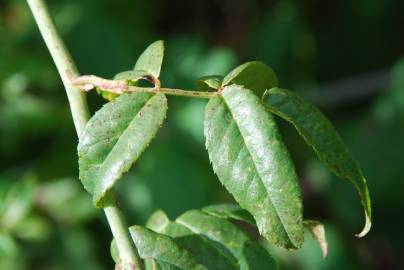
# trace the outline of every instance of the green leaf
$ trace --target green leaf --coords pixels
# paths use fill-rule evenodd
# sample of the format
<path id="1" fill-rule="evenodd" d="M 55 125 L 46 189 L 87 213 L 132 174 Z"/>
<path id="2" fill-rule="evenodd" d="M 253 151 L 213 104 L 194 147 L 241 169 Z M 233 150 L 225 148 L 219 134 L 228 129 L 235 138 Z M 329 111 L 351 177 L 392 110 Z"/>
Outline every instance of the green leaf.
<path id="1" fill-rule="evenodd" d="M 147 80 L 156 86 L 157 82 L 159 84 L 158 80 L 160 73 L 161 68 L 164 55 L 164 42 L 160 40 L 155 42 L 148 46 L 144 52 L 140 56 L 137 61 L 135 65 L 134 70 L 124 71 L 119 73 L 114 76 L 114 80 L 127 80 L 129 85 L 137 86 L 139 80 Z M 115 99 L 118 95 L 113 93 L 101 90 L 97 88 L 97 92 L 104 98 L 110 101 Z"/>
<path id="2" fill-rule="evenodd" d="M 179 270 L 182 268 L 179 268 L 174 265 L 160 261 L 151 259 L 145 259 L 145 269 L 148 270 Z M 202 269 L 204 269 L 203 267 Z"/>
<path id="3" fill-rule="evenodd" d="M 205 111 L 205 130 L 206 144 L 214 170 L 223 184 L 234 197 L 241 207 L 247 210 L 253 215 L 261 234 L 272 243 L 290 249 L 299 248 L 303 241 L 302 208 L 301 196 L 294 167 L 287 150 L 283 143 L 276 124 L 272 116 L 268 114 L 256 95 L 241 86 L 232 85 L 224 88 L 222 92 L 222 97 L 217 97 L 210 99 Z"/>
<path id="4" fill-rule="evenodd" d="M 365 177 L 364 177 L 358 164 L 354 159 L 331 122 L 313 105 L 294 92 L 278 88 L 273 88 L 265 92 L 263 100 L 269 111 L 281 117 L 294 125 L 298 132 L 304 139 L 314 150 L 317 155 L 328 167 L 335 174 L 352 182 L 358 191 L 365 211 L 365 225 L 362 231 L 356 236 L 361 237 L 367 234 L 371 227 L 371 201 Z"/>
<path id="5" fill-rule="evenodd" d="M 231 84 L 235 84 L 243 86 L 248 89 L 250 89 L 256 94 L 261 97 L 265 90 L 274 87 L 278 86 L 278 80 L 273 70 L 268 66 L 262 62 L 256 61 L 252 61 L 239 66 L 229 73 L 223 80 L 222 86 L 226 86 Z"/>
<path id="6" fill-rule="evenodd" d="M 145 71 L 153 75 L 155 79 L 159 78 L 161 68 L 163 60 L 164 54 L 164 42 L 160 40 L 153 43 L 147 47 L 145 51 L 141 54 L 137 61 L 135 65 L 134 70 L 140 70 Z"/>
<path id="7" fill-rule="evenodd" d="M 176 222 L 171 222 L 171 221 L 163 226 L 154 227 L 149 224 L 150 228 L 157 232 L 170 236 L 176 241 L 176 243 L 193 254 L 200 264 L 205 265 L 207 269 L 230 270 L 237 270 L 238 268 L 237 260 L 226 248 L 221 246 L 222 243 L 217 243 L 204 236 L 194 232 L 185 226 Z"/>
<path id="8" fill-rule="evenodd" d="M 105 99 L 109 101 L 111 101 L 118 97 L 120 95 L 110 92 L 104 91 L 100 89 L 96 88 L 97 93 L 103 97 Z"/>
<path id="9" fill-rule="evenodd" d="M 12 230 L 13 234 L 19 238 L 30 241 L 40 241 L 44 240 L 49 236 L 52 229 L 51 224 L 44 218 L 38 215 L 30 215 L 17 224 Z"/>
<path id="10" fill-rule="evenodd" d="M 198 264 L 194 257 L 186 250 L 177 245 L 173 239 L 169 237 L 139 226 L 133 226 L 129 228 L 133 240 L 138 250 L 140 257 L 146 259 L 156 261 L 152 264 L 158 264 L 161 269 L 178 269 L 191 270 L 193 269 L 197 270 L 207 269 L 203 266 Z M 152 266 L 150 260 L 146 265 Z M 148 268 L 152 270 L 156 268 Z"/>
<path id="11" fill-rule="evenodd" d="M 196 86 L 197 90 L 208 91 L 214 91 L 218 90 L 221 86 L 223 79 L 223 77 L 221 76 L 214 75 L 212 76 L 206 76 L 199 78 L 196 82 Z"/>
<path id="12" fill-rule="evenodd" d="M 186 227 L 194 233 L 202 236 L 210 240 L 212 244 L 218 243 L 217 247 L 222 251 L 220 252 L 225 253 L 223 246 L 226 248 L 229 258 L 230 254 L 236 258 L 239 269 L 271 269 L 275 268 L 274 262 L 271 256 L 258 244 L 250 240 L 247 235 L 237 228 L 233 223 L 217 217 L 209 215 L 198 210 L 193 210 L 185 213 L 176 219 L 176 223 L 180 224 Z"/>
<path id="13" fill-rule="evenodd" d="M 139 80 L 151 78 L 152 76 L 153 75 L 148 72 L 141 70 L 127 70 L 129 71 L 124 71 L 119 73 L 114 76 L 114 80 L 126 80 L 130 82 L 130 85 L 136 85 L 136 84 Z"/>
<path id="14" fill-rule="evenodd" d="M 154 77 L 153 75 L 148 72 L 141 70 L 127 70 L 129 71 L 124 71 L 119 73 L 114 76 L 113 80 L 126 80 L 128 84 L 129 85 L 133 86 L 137 86 L 139 82 L 139 81 L 144 80 L 149 81 L 153 84 L 155 84 Z M 101 95 L 104 99 L 111 101 L 118 97 L 120 95 L 111 92 L 103 91 L 102 89 L 96 88 L 97 93 Z"/>
<path id="15" fill-rule="evenodd" d="M 213 215 L 226 219 L 230 219 L 242 221 L 250 224 L 251 225 L 256 226 L 255 221 L 252 215 L 247 211 L 235 204 L 219 204 L 217 205 L 212 205 L 204 207 L 202 210 L 207 213 L 211 215 Z"/>
<path id="16" fill-rule="evenodd" d="M 19 254 L 19 247 L 17 241 L 9 234 L 5 232 L 1 231 L 0 232 L 0 261 L 5 259 L 8 258 L 16 258 Z"/>
<path id="17" fill-rule="evenodd" d="M 161 211 L 157 211 L 150 219 L 147 226 L 156 231 L 172 237 L 178 244 L 192 253 L 198 261 L 209 269 L 227 270 L 234 269 L 277 269 L 274 260 L 266 250 L 256 242 L 250 240 L 249 237 L 234 224 L 226 220 L 199 210 L 191 210 L 178 217 L 175 222 L 170 221 L 166 215 Z"/>
<path id="18" fill-rule="evenodd" d="M 4 231 L 13 230 L 21 222 L 25 219 L 31 210 L 33 206 L 34 201 L 35 197 L 36 181 L 34 177 L 28 174 L 18 181 L 14 183 L 6 190 L 5 194 L 1 194 L 0 199 L 0 226 Z"/>
<path id="19" fill-rule="evenodd" d="M 309 230 L 312 235 L 317 241 L 318 242 L 322 252 L 323 258 L 326 258 L 328 254 L 328 243 L 326 239 L 324 225 L 321 223 L 317 221 L 311 220 L 305 220 L 304 222 L 304 226 Z"/>
<path id="20" fill-rule="evenodd" d="M 112 259 L 113 257 L 114 262 L 118 264 L 120 261 L 120 257 L 118 249 L 114 238 L 111 242 L 110 248 L 110 252 Z"/>
<path id="21" fill-rule="evenodd" d="M 157 232 L 160 233 L 164 232 L 165 229 L 171 222 L 167 215 L 161 210 L 158 210 L 154 212 L 148 220 L 146 226 L 148 228 L 152 229 L 152 230 Z"/>
<path id="22" fill-rule="evenodd" d="M 108 103 L 95 114 L 90 120 L 87 125 L 84 133 L 80 139 L 78 148 L 79 160 L 80 178 L 86 190 L 92 194 L 94 202 L 97 207 L 101 207 L 105 206 L 107 202 L 103 200 L 107 193 L 122 176 L 131 167 L 151 141 L 161 126 L 166 115 L 167 107 L 167 101 L 165 96 L 160 93 L 155 95 L 148 93 L 133 93 L 122 95 Z"/>
<path id="23" fill-rule="evenodd" d="M 86 193 L 83 193 L 80 185 L 75 178 L 63 178 L 43 183 L 39 188 L 38 193 L 41 194 L 41 210 L 45 212 L 53 220 L 63 224 L 68 225 L 83 223 L 91 219 L 93 219 L 98 212 L 93 206 Z"/>

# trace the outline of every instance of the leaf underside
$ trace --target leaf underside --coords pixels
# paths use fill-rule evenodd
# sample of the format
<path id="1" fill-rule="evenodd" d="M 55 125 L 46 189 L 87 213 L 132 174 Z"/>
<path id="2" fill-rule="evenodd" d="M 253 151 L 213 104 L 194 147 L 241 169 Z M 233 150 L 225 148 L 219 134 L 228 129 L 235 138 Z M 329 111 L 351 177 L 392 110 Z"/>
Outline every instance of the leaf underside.
<path id="1" fill-rule="evenodd" d="M 211 98 L 205 110 L 205 129 L 206 145 L 213 168 L 219 179 L 226 188 L 234 197 L 241 207 L 247 210 L 253 215 L 259 230 L 261 234 L 272 243 L 288 249 L 292 249 L 300 247 L 303 241 L 302 208 L 301 196 L 294 167 L 286 148 L 283 143 L 275 122 L 270 114 L 268 114 L 258 98 L 249 90 L 237 85 L 233 85 L 223 88 L 222 97 Z"/>
<path id="2" fill-rule="evenodd" d="M 330 121 L 313 105 L 294 92 L 288 90 L 277 88 L 272 88 L 264 94 L 263 101 L 269 111 L 292 123 L 303 138 L 314 150 L 317 155 L 327 166 L 330 170 L 340 177 L 351 181 L 358 191 L 365 211 L 365 225 L 362 231 L 357 236 L 361 237 L 367 234 L 371 227 L 371 204 L 370 197 L 366 181 L 358 164 L 352 156 L 336 130 Z"/>
<path id="3" fill-rule="evenodd" d="M 103 106 L 90 120 L 87 125 L 84 133 L 80 139 L 78 147 L 80 178 L 86 190 L 92 194 L 94 202 L 97 207 L 104 207 L 107 203 L 104 199 L 112 187 L 133 164 L 138 158 L 153 138 L 161 126 L 166 115 L 167 107 L 167 102 L 166 98 L 163 94 L 137 93 L 124 94 Z"/>

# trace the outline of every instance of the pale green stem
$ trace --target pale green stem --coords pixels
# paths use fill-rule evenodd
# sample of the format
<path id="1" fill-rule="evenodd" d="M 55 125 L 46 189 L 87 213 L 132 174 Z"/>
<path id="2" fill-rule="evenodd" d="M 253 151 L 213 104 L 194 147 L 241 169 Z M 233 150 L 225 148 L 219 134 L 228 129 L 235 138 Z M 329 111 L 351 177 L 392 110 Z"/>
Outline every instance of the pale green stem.
<path id="1" fill-rule="evenodd" d="M 161 88 L 156 91 L 154 88 L 147 88 L 141 87 L 129 86 L 127 90 L 127 92 L 147 92 L 154 93 L 158 92 L 170 95 L 188 97 L 197 98 L 210 99 L 210 98 L 218 96 L 218 92 L 206 92 L 200 91 L 186 90 L 170 88 Z"/>
<path id="2" fill-rule="evenodd" d="M 118 249 L 119 255 L 123 269 L 128 270 L 138 269 L 142 269 L 141 261 L 140 260 L 137 251 L 134 247 L 134 243 L 129 234 L 128 233 L 128 228 L 125 222 L 121 212 L 116 205 L 104 207 L 104 211 L 108 221 Z"/>
<path id="3" fill-rule="evenodd" d="M 86 123 L 89 118 L 89 114 L 85 94 L 76 87 L 70 84 L 70 79 L 78 76 L 78 73 L 73 61 L 58 33 L 51 18 L 50 17 L 45 4 L 42 0 L 27 0 L 43 38 L 55 63 L 66 90 L 67 95 L 69 102 L 74 124 L 79 137 L 84 131 Z"/>
<path id="4" fill-rule="evenodd" d="M 51 18 L 48 12 L 46 5 L 43 0 L 27 0 L 36 22 L 59 72 L 61 78 L 65 87 L 69 102 L 74 124 L 79 138 L 83 133 L 87 122 L 89 118 L 88 108 L 85 94 L 78 88 L 70 83 L 70 79 L 78 77 L 78 72 L 72 59 L 59 35 Z M 135 246 L 131 238 L 125 221 L 118 207 L 114 204 L 104 209 L 108 222 L 116 242 L 120 257 L 126 270 L 138 269 L 142 269 L 139 256 Z"/>
<path id="5" fill-rule="evenodd" d="M 160 92 L 169 95 L 181 96 L 195 98 L 202 98 L 207 99 L 218 96 L 219 91 L 208 92 L 206 91 L 201 91 L 187 90 L 171 88 L 164 88 L 160 87 L 160 81 L 155 88 L 133 86 L 129 85 L 129 80 L 124 79 L 116 80 L 110 80 L 106 79 L 93 75 L 86 75 L 78 77 L 71 80 L 70 84 L 75 86 L 84 91 L 89 91 L 93 89 L 97 88 L 103 91 L 116 94 L 122 94 L 126 92 L 138 92 L 155 93 Z"/>

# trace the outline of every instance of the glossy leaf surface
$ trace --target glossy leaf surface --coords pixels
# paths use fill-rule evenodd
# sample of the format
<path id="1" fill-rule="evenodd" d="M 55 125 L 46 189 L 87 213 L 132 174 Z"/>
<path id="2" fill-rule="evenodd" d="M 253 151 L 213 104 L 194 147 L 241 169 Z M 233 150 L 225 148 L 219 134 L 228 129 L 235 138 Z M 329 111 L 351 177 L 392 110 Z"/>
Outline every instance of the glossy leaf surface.
<path id="1" fill-rule="evenodd" d="M 262 62 L 256 61 L 251 61 L 253 62 L 248 62 L 239 66 L 229 73 L 223 80 L 222 86 L 226 86 L 232 84 L 240 85 L 252 90 L 256 95 L 261 96 L 264 92 L 264 91 L 270 88 L 278 86 L 278 80 L 273 70 L 268 66 Z"/>
<path id="2" fill-rule="evenodd" d="M 313 105 L 294 92 L 288 90 L 277 88 L 273 88 L 265 92 L 263 99 L 264 103 L 269 111 L 283 118 L 293 124 L 303 138 L 314 150 L 317 155 L 328 167 L 335 174 L 352 182 L 360 194 L 366 217 L 365 225 L 362 231 L 358 236 L 364 236 L 371 229 L 371 204 L 370 197 L 366 181 L 358 164 L 352 156 L 336 130 L 330 121 Z"/>
<path id="3" fill-rule="evenodd" d="M 271 115 L 267 113 L 257 96 L 251 91 L 236 85 L 223 88 L 222 97 L 212 98 L 207 105 L 205 113 L 205 130 L 206 144 L 214 170 L 223 184 L 234 197 L 241 207 L 247 210 L 253 215 L 261 234 L 272 243 L 290 249 L 301 247 L 303 240 L 302 209 L 301 196 L 294 167 L 287 150 L 283 143 L 276 124 Z"/>
<path id="4" fill-rule="evenodd" d="M 151 141 L 161 126 L 166 115 L 167 105 L 166 97 L 162 94 L 136 93 L 124 94 L 102 107 L 90 120 L 87 125 L 85 131 L 80 140 L 78 148 L 79 160 L 80 178 L 86 190 L 92 194 L 94 202 L 97 207 L 103 207 L 105 203 L 103 199 L 116 182 L 131 167 Z"/>

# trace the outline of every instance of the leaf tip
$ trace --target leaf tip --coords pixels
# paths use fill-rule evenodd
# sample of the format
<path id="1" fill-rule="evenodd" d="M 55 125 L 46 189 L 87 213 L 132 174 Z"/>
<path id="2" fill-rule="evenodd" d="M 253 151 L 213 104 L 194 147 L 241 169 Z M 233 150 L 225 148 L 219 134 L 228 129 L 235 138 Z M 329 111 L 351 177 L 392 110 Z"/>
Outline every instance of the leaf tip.
<path id="1" fill-rule="evenodd" d="M 154 231 L 159 232 L 161 233 L 164 229 L 170 222 L 170 221 L 166 213 L 159 209 L 160 210 L 155 211 L 149 219 L 146 224 L 146 227 Z"/>
<path id="2" fill-rule="evenodd" d="M 158 78 L 160 74 L 162 64 L 164 55 L 164 41 L 162 40 L 157 40 L 148 46 L 139 57 L 135 65 L 134 70 L 142 70 L 148 72 L 154 76 L 154 78 Z"/>
<path id="3" fill-rule="evenodd" d="M 165 49 L 165 45 L 164 40 L 159 40 L 155 41 L 149 45 L 149 48 L 158 49 L 156 50 L 161 50 L 161 53 L 164 53 Z"/>
<path id="4" fill-rule="evenodd" d="M 366 180 L 363 176 L 362 179 L 363 184 L 364 182 L 364 190 L 361 195 L 362 203 L 362 204 L 364 208 L 365 219 L 365 223 L 364 227 L 361 232 L 355 235 L 356 237 L 360 238 L 365 236 L 370 230 L 372 225 L 371 214 L 371 202 L 368 188 L 366 184 L 367 181 Z"/>
<path id="5" fill-rule="evenodd" d="M 371 219 L 367 212 L 365 210 L 365 225 L 361 232 L 355 235 L 356 237 L 361 238 L 365 236 L 370 231 L 372 224 Z"/>
<path id="6" fill-rule="evenodd" d="M 322 258 L 325 259 L 328 255 L 328 242 L 326 238 L 325 229 L 323 224 L 317 221 L 311 220 L 307 220 L 303 222 L 305 226 L 309 231 L 313 237 L 318 243 L 320 247 L 322 254 Z"/>

